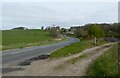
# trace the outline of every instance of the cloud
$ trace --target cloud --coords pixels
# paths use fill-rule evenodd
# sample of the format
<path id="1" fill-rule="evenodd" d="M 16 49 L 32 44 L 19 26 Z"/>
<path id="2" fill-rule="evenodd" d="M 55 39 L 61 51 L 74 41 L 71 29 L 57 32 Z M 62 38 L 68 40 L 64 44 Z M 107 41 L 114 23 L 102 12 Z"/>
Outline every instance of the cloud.
<path id="1" fill-rule="evenodd" d="M 3 22 L 2 28 L 5 29 L 10 29 L 14 27 L 19 26 L 21 25 L 26 26 L 30 28 L 38 28 L 42 26 L 48 26 L 54 24 L 55 24 L 59 25 L 63 27 L 67 27 L 71 25 L 81 25 L 92 22 L 117 22 L 117 3 L 113 3 L 106 2 L 102 3 L 88 2 L 77 2 L 79 3 L 73 2 L 72 3 L 66 2 L 49 2 L 43 3 L 45 2 L 35 3 L 24 2 L 18 3 L 15 2 L 11 3 L 3 3 L 2 11 L 3 15 L 2 13 L 3 18 L 2 22 Z"/>

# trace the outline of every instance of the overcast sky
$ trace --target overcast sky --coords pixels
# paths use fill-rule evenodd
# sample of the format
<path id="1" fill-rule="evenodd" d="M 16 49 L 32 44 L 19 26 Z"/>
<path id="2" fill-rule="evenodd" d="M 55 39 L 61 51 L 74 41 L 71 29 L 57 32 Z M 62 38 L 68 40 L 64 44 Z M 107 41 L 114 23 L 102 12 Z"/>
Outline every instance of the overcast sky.
<path id="1" fill-rule="evenodd" d="M 8 3 L 6 2 L 2 4 L 2 29 L 9 29 L 20 26 L 25 26 L 29 28 L 41 28 L 41 26 L 49 26 L 54 24 L 59 26 L 68 28 L 69 27 L 72 25 L 83 25 L 89 23 L 110 23 L 117 22 L 118 20 L 118 3 L 116 2 L 42 2 L 44 3 L 40 2 L 14 2 Z"/>

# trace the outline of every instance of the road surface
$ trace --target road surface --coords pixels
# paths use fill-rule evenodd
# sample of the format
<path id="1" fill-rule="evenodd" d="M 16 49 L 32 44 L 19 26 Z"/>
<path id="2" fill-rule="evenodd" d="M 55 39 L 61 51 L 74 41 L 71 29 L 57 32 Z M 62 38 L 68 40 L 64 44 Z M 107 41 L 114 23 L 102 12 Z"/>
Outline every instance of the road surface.
<path id="1" fill-rule="evenodd" d="M 7 51 L 2 52 L 2 63 L 4 68 L 4 65 L 7 65 L 16 63 L 26 60 L 24 59 L 28 59 L 28 58 L 40 55 L 45 54 L 49 54 L 56 50 L 68 45 L 73 44 L 71 43 L 79 42 L 79 39 L 75 38 L 67 37 L 68 39 L 69 40 L 65 42 L 61 42 L 48 45 L 42 46 L 37 46 L 26 48 L 13 50 Z"/>

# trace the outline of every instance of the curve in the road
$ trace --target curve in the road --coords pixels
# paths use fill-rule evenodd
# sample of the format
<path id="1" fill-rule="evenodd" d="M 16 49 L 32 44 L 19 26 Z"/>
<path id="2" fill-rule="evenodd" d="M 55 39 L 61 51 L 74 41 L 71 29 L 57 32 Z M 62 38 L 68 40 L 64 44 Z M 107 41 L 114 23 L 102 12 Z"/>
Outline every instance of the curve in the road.
<path id="1" fill-rule="evenodd" d="M 2 52 L 2 64 L 5 65 L 3 64 L 8 64 L 14 62 L 19 62 L 31 57 L 44 54 L 49 54 L 56 50 L 68 45 L 72 44 L 73 43 L 81 41 L 80 40 L 76 38 L 67 37 L 65 38 L 68 38 L 68 41 L 64 42 L 61 42 L 48 45 L 44 46 L 36 46 L 28 48 L 19 49 L 8 51 L 6 51 Z"/>

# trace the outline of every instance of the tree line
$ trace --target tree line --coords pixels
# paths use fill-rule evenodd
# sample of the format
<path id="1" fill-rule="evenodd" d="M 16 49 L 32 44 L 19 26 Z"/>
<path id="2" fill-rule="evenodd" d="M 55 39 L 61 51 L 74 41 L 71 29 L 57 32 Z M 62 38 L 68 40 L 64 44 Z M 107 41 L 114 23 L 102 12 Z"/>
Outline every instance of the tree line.
<path id="1" fill-rule="evenodd" d="M 57 37 L 61 34 L 68 35 L 72 35 L 76 37 L 81 38 L 88 39 L 93 38 L 93 37 L 98 39 L 99 38 L 111 37 L 118 38 L 120 39 L 120 23 L 106 24 L 108 23 L 96 24 L 98 23 L 94 24 L 87 24 L 83 26 L 73 26 L 68 29 L 64 28 L 60 28 L 60 26 L 53 25 L 53 26 L 48 27 L 44 28 L 44 26 L 41 27 L 41 31 L 42 30 L 49 32 L 50 32 L 51 36 L 53 37 Z M 24 30 L 29 28 L 21 27 L 17 27 L 19 28 L 15 28 L 13 29 L 17 29 Z"/>
<path id="2" fill-rule="evenodd" d="M 120 23 L 107 24 L 105 23 L 103 24 L 87 24 L 83 26 L 71 27 L 70 28 L 71 31 L 73 31 L 76 37 L 90 38 L 90 37 L 94 36 L 98 38 L 105 37 L 111 37 L 120 38 Z"/>
<path id="3" fill-rule="evenodd" d="M 75 37 L 89 39 L 94 37 L 99 38 L 111 37 L 118 38 L 120 39 L 120 23 L 106 24 L 108 23 L 96 24 L 98 23 L 94 24 L 87 24 L 83 26 L 73 26 L 68 29 L 64 28 L 60 28 L 60 26 L 54 26 L 56 25 L 49 27 L 48 26 L 45 30 L 50 32 L 52 35 L 54 37 L 60 34 L 69 35 L 74 35 Z"/>

